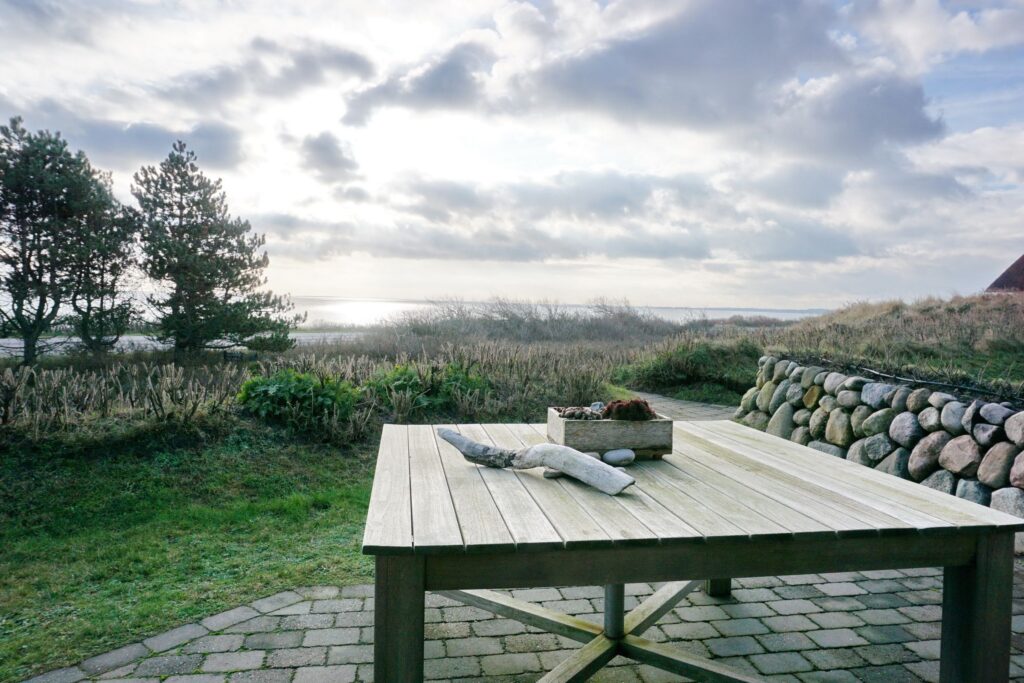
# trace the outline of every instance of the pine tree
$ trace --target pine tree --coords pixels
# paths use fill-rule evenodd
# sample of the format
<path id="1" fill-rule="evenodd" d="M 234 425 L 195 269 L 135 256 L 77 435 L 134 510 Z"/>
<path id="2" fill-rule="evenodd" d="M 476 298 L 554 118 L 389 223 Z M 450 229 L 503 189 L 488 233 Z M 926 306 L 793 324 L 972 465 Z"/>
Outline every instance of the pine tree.
<path id="1" fill-rule="evenodd" d="M 143 167 L 134 177 L 132 192 L 140 206 L 141 221 L 142 269 L 165 290 L 146 299 L 156 315 L 158 341 L 171 342 L 176 352 L 193 352 L 201 349 L 240 346 L 281 349 L 291 346 L 288 333 L 302 318 L 286 314 L 293 308 L 288 299 L 264 290 L 264 270 L 270 262 L 263 248 L 266 237 L 252 232 L 248 221 L 230 217 L 221 181 L 208 179 L 199 169 L 195 155 L 179 140 L 159 167 Z"/>
<path id="2" fill-rule="evenodd" d="M 13 118 L 8 126 L 0 126 L 0 291 L 0 327 L 5 334 L 15 334 L 22 339 L 24 364 L 32 364 L 45 347 L 39 342 L 43 335 L 50 331 L 71 294 L 72 246 L 92 214 L 104 211 L 111 196 L 104 189 L 101 175 L 93 169 L 82 152 L 72 153 L 60 135 L 44 131 L 30 133 L 23 126 L 20 118 Z"/>

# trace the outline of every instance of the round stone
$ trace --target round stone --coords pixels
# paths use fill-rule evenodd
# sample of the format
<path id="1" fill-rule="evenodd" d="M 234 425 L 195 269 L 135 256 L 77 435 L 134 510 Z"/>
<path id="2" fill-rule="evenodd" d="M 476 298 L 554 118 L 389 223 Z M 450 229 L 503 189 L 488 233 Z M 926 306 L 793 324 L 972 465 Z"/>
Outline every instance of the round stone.
<path id="1" fill-rule="evenodd" d="M 1004 438 L 1005 434 L 1001 427 L 985 423 L 980 422 L 974 425 L 973 435 L 975 439 L 981 446 L 986 447 L 993 445 Z"/>
<path id="2" fill-rule="evenodd" d="M 920 388 L 911 392 L 906 401 L 906 410 L 916 413 L 918 413 L 929 405 L 928 401 L 932 392 L 925 388 Z"/>
<path id="3" fill-rule="evenodd" d="M 980 417 L 979 412 L 984 403 L 978 400 L 975 400 L 969 405 L 965 411 L 961 421 L 963 429 L 966 434 L 972 434 L 975 425 Z"/>
<path id="4" fill-rule="evenodd" d="M 1009 480 L 1012 487 L 1024 488 L 1024 452 L 1016 457 L 1010 471 Z"/>
<path id="5" fill-rule="evenodd" d="M 885 458 L 876 466 L 876 469 L 885 473 L 905 479 L 910 479 L 910 474 L 908 465 L 911 454 L 906 448 L 898 448 Z"/>
<path id="6" fill-rule="evenodd" d="M 824 439 L 826 427 L 829 417 L 829 412 L 821 408 L 817 408 L 812 414 L 808 424 L 809 430 L 812 436 L 816 439 Z"/>
<path id="7" fill-rule="evenodd" d="M 807 409 L 812 410 L 817 406 L 824 392 L 823 388 L 817 385 L 813 385 L 805 391 L 803 398 L 803 404 Z"/>
<path id="8" fill-rule="evenodd" d="M 819 373 L 823 372 L 823 368 L 816 366 L 811 366 L 804 369 L 801 376 L 800 384 L 803 389 L 808 389 L 814 385 L 814 379 Z"/>
<path id="9" fill-rule="evenodd" d="M 801 426 L 808 426 L 811 415 L 811 411 L 807 409 L 803 408 L 798 410 L 794 414 L 793 419 L 796 425 Z"/>
<path id="10" fill-rule="evenodd" d="M 942 429 L 940 410 L 930 405 L 929 407 L 921 411 L 918 416 L 919 423 L 927 432 L 933 432 Z"/>
<path id="11" fill-rule="evenodd" d="M 954 436 L 964 434 L 962 422 L 967 406 L 959 401 L 945 403 L 941 410 L 940 418 L 943 428 Z"/>
<path id="12" fill-rule="evenodd" d="M 787 376 L 787 370 L 790 361 L 784 360 L 780 360 L 775 365 L 771 379 L 774 382 L 779 382 Z"/>
<path id="13" fill-rule="evenodd" d="M 897 413 L 893 408 L 884 408 L 873 413 L 865 419 L 862 425 L 862 431 L 868 436 L 880 433 L 887 433 L 890 426 Z"/>
<path id="14" fill-rule="evenodd" d="M 601 458 L 605 463 L 614 466 L 623 466 L 628 465 L 634 462 L 636 456 L 634 451 L 630 449 L 613 449 L 603 454 Z"/>
<path id="15" fill-rule="evenodd" d="M 943 431 L 939 431 L 925 436 L 914 448 L 909 459 L 908 467 L 911 478 L 917 481 L 922 481 L 939 467 L 939 458 L 942 451 L 952 438 L 949 434 Z"/>
<path id="16" fill-rule="evenodd" d="M 847 453 L 847 449 L 822 441 L 814 440 L 807 444 L 809 447 L 832 456 L 844 459 Z"/>
<path id="17" fill-rule="evenodd" d="M 889 437 L 898 444 L 907 448 L 913 448 L 920 439 L 925 435 L 925 431 L 921 426 L 916 415 L 908 410 L 908 411 L 898 414 L 893 420 L 889 428 Z"/>
<path id="18" fill-rule="evenodd" d="M 943 392 L 933 392 L 928 399 L 928 403 L 933 407 L 940 409 L 949 402 L 957 400 L 956 398 L 950 394 Z"/>
<path id="19" fill-rule="evenodd" d="M 822 396 L 819 402 L 819 406 L 829 412 L 835 410 L 838 406 L 837 399 L 833 396 L 827 394 Z"/>
<path id="20" fill-rule="evenodd" d="M 906 386 L 899 386 L 893 393 L 890 400 L 891 401 L 890 405 L 897 413 L 907 410 L 907 401 L 912 392 L 910 388 Z"/>
<path id="21" fill-rule="evenodd" d="M 852 444 L 847 455 L 847 459 L 867 466 L 873 467 L 895 449 L 896 445 L 884 434 L 879 434 L 859 440 Z"/>
<path id="22" fill-rule="evenodd" d="M 758 410 L 748 413 L 742 420 L 745 425 L 763 432 L 767 426 L 770 419 L 767 413 Z"/>
<path id="23" fill-rule="evenodd" d="M 815 385 L 823 386 L 829 372 L 824 370 L 816 375 L 815 374 L 814 381 Z"/>
<path id="24" fill-rule="evenodd" d="M 858 391 L 870 381 L 864 377 L 856 376 L 851 376 L 842 384 L 842 389 Z"/>
<path id="25" fill-rule="evenodd" d="M 997 403 L 989 403 L 982 406 L 979 411 L 982 418 L 987 422 L 993 425 L 1003 425 L 1007 418 L 1014 414 L 1014 411 Z"/>
<path id="26" fill-rule="evenodd" d="M 859 391 L 845 390 L 841 390 L 837 396 L 837 401 L 839 406 L 851 410 L 860 404 L 861 397 Z"/>
<path id="27" fill-rule="evenodd" d="M 803 401 L 804 391 L 800 385 L 792 382 L 791 383 L 786 392 L 786 401 L 794 407 L 803 407 Z"/>
<path id="28" fill-rule="evenodd" d="M 758 390 L 757 387 L 751 387 L 743 396 L 740 402 L 740 406 L 746 411 L 748 412 L 756 408 L 756 402 L 758 394 Z"/>
<path id="29" fill-rule="evenodd" d="M 830 412 L 825 431 L 825 436 L 827 441 L 837 446 L 846 448 L 853 442 L 854 438 L 850 421 L 850 416 L 842 410 L 837 409 Z"/>
<path id="30" fill-rule="evenodd" d="M 851 413 L 851 427 L 854 433 L 858 438 L 867 436 L 863 431 L 862 427 L 865 420 L 872 414 L 872 410 L 869 406 L 863 405 L 857 405 Z"/>
<path id="31" fill-rule="evenodd" d="M 832 372 L 827 375 L 824 384 L 824 388 L 827 393 L 832 395 L 836 394 L 840 387 L 846 380 L 847 376 L 837 372 Z"/>
<path id="32" fill-rule="evenodd" d="M 768 433 L 781 438 L 788 439 L 796 425 L 793 419 L 794 413 L 794 409 L 792 405 L 788 403 L 784 403 L 774 412 L 765 430 Z"/>
<path id="33" fill-rule="evenodd" d="M 870 382 L 861 387 L 861 398 L 862 402 L 877 410 L 889 406 L 885 398 L 895 389 L 894 385 L 877 382 Z"/>
<path id="34" fill-rule="evenodd" d="M 777 386 L 769 402 L 768 413 L 773 414 L 782 404 L 786 402 L 786 394 L 791 384 L 790 380 L 784 378 Z"/>
<path id="35" fill-rule="evenodd" d="M 1004 428 L 1008 438 L 1018 446 L 1024 448 L 1024 411 L 1015 414 L 1007 419 L 1004 424 Z"/>
<path id="36" fill-rule="evenodd" d="M 790 440 L 801 445 L 806 445 L 811 441 L 811 436 L 808 428 L 802 426 L 794 429 L 790 437 Z"/>
<path id="37" fill-rule="evenodd" d="M 948 471 L 943 469 L 939 469 L 923 480 L 921 484 L 942 492 L 952 495 L 955 492 L 957 484 L 957 477 Z"/>
<path id="38" fill-rule="evenodd" d="M 1021 449 L 1011 442 L 1001 442 L 994 445 L 987 450 L 979 466 L 977 474 L 978 480 L 988 486 L 995 489 L 1002 488 L 1010 484 L 1010 472 L 1015 460 Z"/>
<path id="39" fill-rule="evenodd" d="M 757 409 L 761 411 L 767 411 L 773 395 L 777 387 L 777 385 L 773 382 L 768 381 L 760 388 L 755 404 Z"/>
<path id="40" fill-rule="evenodd" d="M 956 492 L 956 496 L 980 505 L 989 506 L 991 499 L 992 489 L 976 480 L 970 479 L 961 479 L 957 485 Z"/>
<path id="41" fill-rule="evenodd" d="M 944 468 L 960 476 L 971 477 L 975 476 L 982 458 L 982 451 L 977 442 L 971 436 L 964 435 L 952 439 L 944 446 L 939 458 L 939 464 Z"/>

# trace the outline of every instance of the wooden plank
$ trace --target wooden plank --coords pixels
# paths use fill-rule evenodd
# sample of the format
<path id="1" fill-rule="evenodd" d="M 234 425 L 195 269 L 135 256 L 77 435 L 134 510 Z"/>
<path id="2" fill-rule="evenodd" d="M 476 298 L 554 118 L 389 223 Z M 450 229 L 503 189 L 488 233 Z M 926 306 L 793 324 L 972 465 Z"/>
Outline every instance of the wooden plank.
<path id="1" fill-rule="evenodd" d="M 613 499 L 624 511 L 639 521 L 657 537 L 661 543 L 681 540 L 691 540 L 702 535 L 701 533 L 651 496 L 639 484 L 628 488 Z M 507 425 L 508 429 L 521 439 L 525 446 L 545 442 L 544 436 L 528 425 Z M 633 476 L 633 465 L 626 470 Z"/>
<path id="2" fill-rule="evenodd" d="M 455 429 L 454 425 L 436 425 L 432 429 L 454 506 L 467 552 L 510 550 L 515 547 L 515 543 L 479 471 L 479 466 L 469 462 L 452 446 L 436 435 L 437 428 L 444 427 Z"/>
<path id="3" fill-rule="evenodd" d="M 363 541 L 363 554 L 411 553 L 413 549 L 408 447 L 408 432 L 406 426 L 384 425 L 381 438 Z"/>
<path id="4" fill-rule="evenodd" d="M 712 510 L 700 501 L 687 495 L 682 491 L 656 477 L 650 470 L 665 467 L 659 464 L 636 463 L 630 467 L 630 472 L 644 492 L 670 510 L 687 524 L 698 531 L 705 539 L 720 537 L 745 537 L 750 535 L 731 521 Z"/>
<path id="5" fill-rule="evenodd" d="M 860 482 L 869 482 L 889 492 L 893 496 L 900 496 L 900 500 L 909 506 L 913 506 L 922 511 L 933 516 L 942 510 L 942 518 L 958 526 L 993 526 L 1010 530 L 1024 530 L 1024 520 L 920 485 L 920 484 L 882 473 L 846 460 L 835 458 L 828 462 L 835 467 L 842 468 L 843 476 L 856 478 Z M 702 426 L 721 432 L 742 435 L 761 444 L 774 444 L 775 437 L 728 421 L 704 422 Z M 780 440 L 787 449 L 787 453 L 800 453 L 804 458 L 819 455 L 811 449 L 785 440 Z"/>
<path id="6" fill-rule="evenodd" d="M 409 429 L 409 458 L 414 552 L 434 552 L 465 549 L 463 539 L 432 427 L 428 425 L 410 425 Z"/>
<path id="7" fill-rule="evenodd" d="M 844 496 L 836 496 L 836 492 L 817 484 L 814 480 L 802 479 L 768 458 L 758 458 L 738 452 L 726 441 L 720 444 L 713 444 L 706 440 L 701 442 L 700 447 L 703 452 L 710 453 L 759 478 L 769 478 L 778 482 L 788 488 L 791 495 L 799 493 L 821 505 L 858 520 L 864 524 L 877 530 L 887 532 L 894 529 L 901 531 L 914 530 L 914 525 L 879 511 L 870 506 Z"/>
<path id="8" fill-rule="evenodd" d="M 858 509 L 843 505 L 844 499 L 827 495 L 824 490 L 793 479 L 801 485 L 795 485 L 778 470 L 753 460 L 738 463 L 729 457 L 730 451 L 726 447 L 715 448 L 709 444 L 698 447 L 690 443 L 679 445 L 679 452 L 729 478 L 757 490 L 766 496 L 804 515 L 818 520 L 835 530 L 840 535 L 879 533 L 879 524 L 871 514 L 860 515 Z M 905 530 L 910 528 L 908 524 L 893 520 Z M 886 524 L 885 529 L 893 526 Z"/>
<path id="9" fill-rule="evenodd" d="M 758 490 L 724 476 L 710 467 L 685 457 L 678 452 L 664 457 L 663 461 L 700 479 L 729 497 L 734 501 L 740 501 L 781 525 L 794 534 L 812 534 L 835 535 L 836 531 L 823 522 L 795 510 L 772 499 Z"/>
<path id="10" fill-rule="evenodd" d="M 618 646 L 617 642 L 603 636 L 599 636 L 574 652 L 538 681 L 538 683 L 573 683 L 586 681 L 616 656 Z"/>
<path id="11" fill-rule="evenodd" d="M 601 627 L 589 621 L 543 608 L 536 604 L 512 598 L 490 590 L 453 590 L 451 591 L 439 591 L 441 595 L 460 602 L 486 610 L 498 615 L 580 642 L 588 642 L 602 633 Z"/>
<path id="12" fill-rule="evenodd" d="M 758 431 L 747 428 L 737 431 L 717 422 L 698 425 L 682 422 L 676 430 L 692 432 L 697 440 L 729 443 L 733 450 L 758 459 L 772 458 L 781 467 L 788 467 L 797 475 L 836 491 L 840 495 L 857 500 L 914 525 L 922 533 L 956 533 L 961 523 L 974 528 L 974 518 L 964 517 L 950 508 L 946 503 L 954 501 L 954 497 L 884 474 L 845 460 L 832 457 L 824 457 L 812 449 L 770 436 L 769 442 L 757 436 Z M 921 490 L 937 495 L 937 499 L 918 495 Z M 894 488 L 892 484 L 902 485 Z"/>
<path id="13" fill-rule="evenodd" d="M 623 655 L 666 671 L 672 672 L 695 680 L 719 683 L 763 683 L 764 679 L 746 674 L 714 661 L 689 654 L 669 645 L 657 643 L 633 636 L 626 636 L 620 643 L 620 650 Z"/>
<path id="14" fill-rule="evenodd" d="M 1013 569 L 1013 533 L 999 533 L 980 536 L 977 542 L 977 551 L 974 563 L 966 566 L 945 568 L 943 595 L 940 680 L 946 683 L 969 681 L 1004 682 L 1008 680 L 1010 660 Z"/>
<path id="15" fill-rule="evenodd" d="M 935 538 L 919 535 L 900 537 L 865 536 L 861 537 L 757 537 L 753 539 L 721 539 L 713 543 L 655 545 L 495 554 L 427 555 L 427 590 L 464 589 L 504 587 L 511 588 L 559 585 L 603 585 L 609 583 L 675 581 L 681 576 L 733 577 L 768 576 L 821 572 L 963 565 L 973 561 L 976 538 L 972 535 L 959 534 L 945 537 L 938 544 Z"/>
<path id="16" fill-rule="evenodd" d="M 519 550 L 526 546 L 536 549 L 563 547 L 564 542 L 514 472 L 500 468 L 478 467 L 478 470 Z M 485 430 L 479 425 L 458 425 L 456 429 L 470 438 L 482 443 L 493 443 Z"/>
<path id="17" fill-rule="evenodd" d="M 624 629 L 627 634 L 640 635 L 657 622 L 662 616 L 675 607 L 677 603 L 687 595 L 700 587 L 702 582 L 698 580 L 692 581 L 680 581 L 667 583 L 625 616 Z"/>
<path id="18" fill-rule="evenodd" d="M 424 630 L 424 562 L 422 556 L 377 556 L 376 561 L 375 591 L 374 656 L 374 672 L 377 680 L 402 683 L 419 683 L 423 680 Z"/>
<path id="19" fill-rule="evenodd" d="M 585 509 L 571 496 L 553 480 L 544 479 L 540 467 L 532 470 L 520 470 L 514 472 L 568 547 L 592 547 L 611 544 L 609 536 Z M 482 425 L 493 442 L 503 448 L 519 449 L 523 447 L 523 441 L 512 433 L 507 425 L 497 424 Z"/>
<path id="20" fill-rule="evenodd" d="M 813 450 L 780 439 L 779 449 L 775 450 L 760 443 L 747 441 L 729 432 L 706 430 L 707 423 L 677 423 L 677 435 L 680 440 L 700 444 L 724 444 L 738 454 L 762 461 L 771 462 L 774 466 L 789 468 L 793 475 L 806 481 L 833 491 L 834 495 L 862 503 L 911 525 L 919 531 L 942 532 L 956 532 L 955 526 L 939 518 L 908 507 L 886 491 L 873 486 L 871 482 L 863 483 L 832 467 L 832 462 L 822 458 Z M 796 447 L 800 452 L 785 451 L 789 445 Z M 831 458 L 837 462 L 846 462 Z"/>

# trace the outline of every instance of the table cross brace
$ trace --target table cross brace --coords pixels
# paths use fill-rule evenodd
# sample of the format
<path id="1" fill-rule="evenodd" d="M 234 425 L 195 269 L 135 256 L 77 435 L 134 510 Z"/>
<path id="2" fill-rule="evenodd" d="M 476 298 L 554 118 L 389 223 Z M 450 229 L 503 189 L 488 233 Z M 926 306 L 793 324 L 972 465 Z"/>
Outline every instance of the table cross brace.
<path id="1" fill-rule="evenodd" d="M 618 655 L 624 656 L 699 681 L 754 683 L 763 680 L 736 671 L 707 659 L 688 654 L 670 646 L 644 639 L 638 636 L 653 625 L 683 598 L 705 582 L 697 580 L 667 583 L 627 615 L 624 609 L 624 586 L 620 584 L 605 585 L 605 627 L 496 592 L 487 590 L 452 590 L 439 592 L 444 596 L 585 644 L 542 678 L 540 683 L 565 683 L 586 680 Z"/>

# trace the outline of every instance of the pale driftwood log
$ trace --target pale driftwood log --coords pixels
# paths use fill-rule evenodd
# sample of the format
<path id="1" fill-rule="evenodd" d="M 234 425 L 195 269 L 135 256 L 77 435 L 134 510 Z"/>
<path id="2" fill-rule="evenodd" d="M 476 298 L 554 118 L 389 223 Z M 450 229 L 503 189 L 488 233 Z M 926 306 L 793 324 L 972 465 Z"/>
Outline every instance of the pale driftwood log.
<path id="1" fill-rule="evenodd" d="M 610 495 L 616 495 L 636 482 L 631 476 L 590 456 L 569 447 L 547 443 L 538 444 L 517 450 L 500 448 L 475 442 L 452 429 L 438 429 L 438 435 L 457 449 L 471 462 L 490 467 L 520 469 L 544 467 L 561 472 Z"/>

